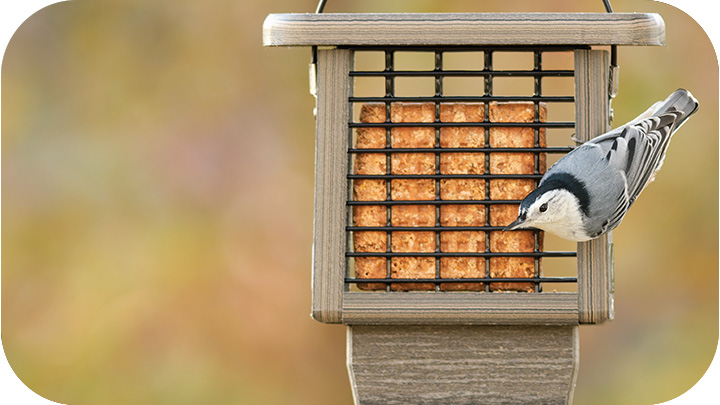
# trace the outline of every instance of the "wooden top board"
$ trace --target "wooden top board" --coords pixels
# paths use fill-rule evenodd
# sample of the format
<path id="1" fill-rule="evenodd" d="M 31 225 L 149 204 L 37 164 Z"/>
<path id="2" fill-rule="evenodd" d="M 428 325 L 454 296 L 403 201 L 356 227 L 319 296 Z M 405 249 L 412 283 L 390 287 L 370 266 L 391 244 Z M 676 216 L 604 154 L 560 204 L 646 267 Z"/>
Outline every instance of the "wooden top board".
<path id="1" fill-rule="evenodd" d="M 313 46 L 414 45 L 616 45 L 664 45 L 665 35 L 665 25 L 660 15 L 652 13 L 358 13 L 354 14 L 344 13 L 269 14 L 263 25 L 263 45 L 268 46 Z"/>

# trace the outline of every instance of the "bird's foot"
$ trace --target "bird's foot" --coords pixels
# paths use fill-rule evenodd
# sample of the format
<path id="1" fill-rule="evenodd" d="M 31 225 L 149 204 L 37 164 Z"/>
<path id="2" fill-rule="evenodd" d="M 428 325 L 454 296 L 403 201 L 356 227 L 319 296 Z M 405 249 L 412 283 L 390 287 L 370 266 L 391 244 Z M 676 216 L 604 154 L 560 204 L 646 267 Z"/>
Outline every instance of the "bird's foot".
<path id="1" fill-rule="evenodd" d="M 586 141 L 578 139 L 575 135 L 577 134 L 573 134 L 572 133 L 571 138 L 576 144 L 577 145 L 570 145 L 570 148 L 574 148 L 573 149 L 585 143 Z"/>

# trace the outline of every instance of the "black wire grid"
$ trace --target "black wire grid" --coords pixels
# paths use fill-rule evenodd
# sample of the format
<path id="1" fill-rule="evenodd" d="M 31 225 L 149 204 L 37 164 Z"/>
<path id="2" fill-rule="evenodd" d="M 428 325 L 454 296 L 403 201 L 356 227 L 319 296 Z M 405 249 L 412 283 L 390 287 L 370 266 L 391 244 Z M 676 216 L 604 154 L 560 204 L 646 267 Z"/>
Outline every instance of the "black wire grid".
<path id="1" fill-rule="evenodd" d="M 387 273 L 385 278 L 356 278 L 352 273 L 345 277 L 346 285 L 357 283 L 384 283 L 387 291 L 391 291 L 391 283 L 435 283 L 435 291 L 440 291 L 440 285 L 448 283 L 484 283 L 485 291 L 490 292 L 490 282 L 517 283 L 534 283 L 536 292 L 542 292 L 543 283 L 577 283 L 577 277 L 542 277 L 540 269 L 540 259 L 551 257 L 576 257 L 576 251 L 540 251 L 539 246 L 539 231 L 535 231 L 535 248 L 534 252 L 514 253 L 490 252 L 490 234 L 485 235 L 485 252 L 440 252 L 440 231 L 501 231 L 502 227 L 490 226 L 490 206 L 494 204 L 519 204 L 521 200 L 490 200 L 490 179 L 534 179 L 536 185 L 542 177 L 538 167 L 540 153 L 561 154 L 569 152 L 571 147 L 539 147 L 540 128 L 574 128 L 575 123 L 571 121 L 541 122 L 539 118 L 540 103 L 574 103 L 574 95 L 543 95 L 543 77 L 574 77 L 574 70 L 544 70 L 542 66 L 543 54 L 547 52 L 572 52 L 579 47 L 447 47 L 443 48 L 405 47 L 365 47 L 352 49 L 355 53 L 369 51 L 384 53 L 384 69 L 369 71 L 350 70 L 350 79 L 365 77 L 379 77 L 385 80 L 385 94 L 371 97 L 349 97 L 351 106 L 357 103 L 386 103 L 385 122 L 375 123 L 348 122 L 350 141 L 348 165 L 352 165 L 352 155 L 360 153 L 381 153 L 387 156 L 386 174 L 378 175 L 351 174 L 347 175 L 350 189 L 347 202 L 350 223 L 347 227 L 348 241 L 346 256 L 349 270 L 352 257 L 387 257 Z M 485 179 L 485 200 L 441 200 L 437 190 L 434 200 L 392 201 L 389 179 L 433 179 L 437 181 L 444 179 Z M 489 153 L 518 152 L 533 153 L 535 157 L 535 174 L 489 174 Z M 485 226 L 440 226 L 438 208 L 444 204 L 460 205 L 464 204 L 485 205 Z M 391 278 L 391 257 L 435 257 L 436 275 L 434 279 L 411 279 Z M 392 226 L 389 213 L 392 206 L 401 205 L 434 205 L 436 210 L 436 226 L 422 226 L 404 227 Z M 485 153 L 485 174 L 440 174 L 439 153 Z M 535 132 L 535 146 L 530 148 L 491 148 L 488 140 L 491 127 L 532 127 Z M 485 278 L 440 278 L 440 261 L 441 257 L 485 257 Z M 535 119 L 532 123 L 489 122 L 489 102 L 500 102 L 520 101 L 533 103 L 535 107 Z M 434 153 L 436 158 L 435 174 L 391 174 L 390 153 Z M 479 148 L 439 148 L 439 133 L 441 127 L 484 127 L 485 145 Z M 436 248 L 434 252 L 391 252 L 390 234 L 394 231 L 435 231 Z M 435 127 L 435 148 L 392 148 L 390 144 L 390 130 L 397 127 Z M 490 261 L 491 257 L 534 257 L 535 275 L 531 278 L 490 278 Z M 430 123 L 405 123 L 391 122 L 390 108 L 393 102 L 435 102 L 435 121 Z M 484 103 L 484 120 L 480 122 L 440 122 L 439 111 L 440 103 L 463 102 Z M 387 195 L 385 201 L 354 201 L 352 195 L 352 181 L 358 179 L 387 179 Z M 423 77 L 434 78 L 435 94 L 431 96 L 412 97 L 395 95 L 395 79 L 399 77 Z M 360 205 L 382 205 L 387 207 L 388 218 L 386 226 L 363 227 L 352 226 L 352 208 Z M 493 79 L 498 77 L 530 77 L 534 83 L 533 95 L 507 96 L 493 95 Z M 443 80 L 449 77 L 480 77 L 484 82 L 484 95 L 456 96 L 444 95 Z M 381 231 L 387 234 L 387 252 L 354 252 L 351 233 L 356 231 Z M 535 63 L 532 69 L 518 70 L 493 70 L 493 56 L 495 52 L 522 52 L 531 54 Z M 442 65 L 445 52 L 462 52 L 471 51 L 483 55 L 483 68 L 472 70 L 445 70 Z M 421 52 L 434 54 L 434 70 L 397 70 L 394 63 L 396 52 Z M 365 127 L 386 128 L 386 147 L 376 149 L 356 148 L 353 142 L 353 129 Z"/>

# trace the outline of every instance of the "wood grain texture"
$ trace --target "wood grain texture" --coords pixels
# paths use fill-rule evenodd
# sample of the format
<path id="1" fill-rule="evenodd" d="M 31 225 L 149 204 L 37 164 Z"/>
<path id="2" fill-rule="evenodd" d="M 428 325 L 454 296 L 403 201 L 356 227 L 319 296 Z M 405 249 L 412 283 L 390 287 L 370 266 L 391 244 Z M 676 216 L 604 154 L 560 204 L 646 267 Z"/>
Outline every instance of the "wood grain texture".
<path id="1" fill-rule="evenodd" d="M 346 14 L 338 13 L 310 14 L 270 14 L 263 23 L 263 42 L 264 46 L 353 45 L 608 45 L 664 45 L 665 35 L 664 20 L 657 14 L 635 13 L 369 13 Z"/>
<path id="2" fill-rule="evenodd" d="M 402 324 L 429 325 L 553 325 L 578 325 L 577 293 L 551 293 L 535 294 L 513 293 L 481 293 L 467 292 L 433 293 L 355 292 L 345 292 L 343 298 L 342 323 L 354 325 L 398 325 Z"/>
<path id="3" fill-rule="evenodd" d="M 571 402 L 575 383 L 578 363 L 578 326 L 445 326 L 441 327 L 421 326 L 353 326 L 348 328 L 347 361 L 355 403 L 364 405 L 385 404 L 563 404 Z"/>
<path id="4" fill-rule="evenodd" d="M 576 136 L 580 141 L 589 140 L 609 130 L 609 56 L 607 51 L 587 50 L 576 50 L 575 54 L 576 122 Z M 590 241 L 579 243 L 577 252 L 578 276 L 579 319 L 580 323 L 596 324 L 611 320 L 613 316 L 613 283 L 611 246 L 612 232 Z"/>
<path id="5" fill-rule="evenodd" d="M 341 322 L 342 293 L 344 289 L 345 253 L 347 214 L 344 204 L 348 196 L 347 183 L 347 157 L 348 139 L 347 118 L 349 114 L 348 98 L 351 91 L 348 78 L 351 63 L 351 53 L 347 50 L 329 49 L 318 51 L 317 83 L 318 87 L 316 133 L 315 206 L 313 230 L 313 238 L 312 315 L 315 320 L 328 323 L 337 323 Z"/>

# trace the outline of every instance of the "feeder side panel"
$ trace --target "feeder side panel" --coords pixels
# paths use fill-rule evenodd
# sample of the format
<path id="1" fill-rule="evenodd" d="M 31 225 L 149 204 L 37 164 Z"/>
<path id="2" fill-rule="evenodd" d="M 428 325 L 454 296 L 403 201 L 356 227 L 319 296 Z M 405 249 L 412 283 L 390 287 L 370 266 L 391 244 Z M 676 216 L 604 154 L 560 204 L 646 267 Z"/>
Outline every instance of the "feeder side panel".
<path id="1" fill-rule="evenodd" d="M 349 50 L 329 49 L 318 51 L 317 85 L 318 89 L 316 127 L 315 208 L 314 216 L 312 317 L 316 320 L 327 323 L 337 323 L 341 322 L 342 297 L 344 284 L 347 213 L 344 203 L 347 198 L 347 153 L 348 143 L 347 124 L 350 90 L 348 75 L 351 65 L 351 54 Z"/>
<path id="2" fill-rule="evenodd" d="M 591 50 L 576 50 L 575 54 L 576 128 L 576 137 L 581 141 L 586 141 L 609 131 L 609 56 L 607 51 Z M 610 251 L 611 232 L 591 241 L 578 243 L 578 276 L 579 318 L 580 323 L 597 324 L 613 319 L 612 259 Z"/>

